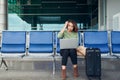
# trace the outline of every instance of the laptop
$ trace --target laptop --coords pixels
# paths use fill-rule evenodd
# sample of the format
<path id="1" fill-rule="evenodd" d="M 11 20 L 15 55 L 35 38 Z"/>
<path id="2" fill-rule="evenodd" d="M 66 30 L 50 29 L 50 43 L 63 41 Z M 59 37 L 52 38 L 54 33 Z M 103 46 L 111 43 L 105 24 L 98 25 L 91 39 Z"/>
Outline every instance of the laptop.
<path id="1" fill-rule="evenodd" d="M 78 46 L 78 38 L 72 38 L 70 39 L 60 39 L 60 49 L 71 49 L 79 47 Z"/>

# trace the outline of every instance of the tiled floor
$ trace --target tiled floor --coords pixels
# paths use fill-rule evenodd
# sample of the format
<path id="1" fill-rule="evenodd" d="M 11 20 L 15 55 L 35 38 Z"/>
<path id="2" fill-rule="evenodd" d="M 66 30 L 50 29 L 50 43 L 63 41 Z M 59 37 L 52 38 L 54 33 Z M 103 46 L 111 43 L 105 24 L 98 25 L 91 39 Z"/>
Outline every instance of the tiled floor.
<path id="1" fill-rule="evenodd" d="M 37 60 L 39 61 L 26 60 L 28 61 L 24 60 L 8 60 L 7 63 L 9 67 L 9 70 L 7 71 L 4 70 L 4 65 L 1 67 L 0 72 L 0 80 L 61 80 L 60 74 L 61 66 L 61 61 L 57 61 L 56 64 L 56 68 L 54 76 L 52 73 L 52 67 L 53 65 L 51 61 L 41 61 Z M 102 59 L 101 64 L 102 62 L 102 77 L 101 75 L 102 80 L 120 80 L 120 59 Z M 79 71 L 80 76 L 79 77 L 75 79 L 74 77 L 73 79 L 73 76 L 72 71 L 73 73 L 72 67 L 70 59 L 67 66 L 67 79 L 65 80 L 88 80 L 85 73 L 85 66 L 84 59 L 78 59 Z M 97 79 L 92 79 L 95 80 Z"/>

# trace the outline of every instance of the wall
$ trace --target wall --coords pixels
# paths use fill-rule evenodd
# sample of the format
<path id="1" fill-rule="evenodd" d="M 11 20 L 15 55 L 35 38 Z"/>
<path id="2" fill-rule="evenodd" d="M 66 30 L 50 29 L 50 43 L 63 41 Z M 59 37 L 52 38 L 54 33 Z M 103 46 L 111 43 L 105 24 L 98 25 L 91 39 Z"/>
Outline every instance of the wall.
<path id="1" fill-rule="evenodd" d="M 105 18 L 106 14 L 106 0 L 99 0 L 98 3 L 98 11 L 99 13 L 98 18 L 99 16 L 98 21 L 98 27 L 99 25 L 98 30 L 106 30 L 106 16 Z"/>
<path id="2" fill-rule="evenodd" d="M 113 30 L 114 26 L 113 25 L 113 16 L 117 14 L 118 13 L 120 13 L 120 0 L 107 0 L 107 17 L 106 15 L 107 21 L 107 30 Z"/>
<path id="3" fill-rule="evenodd" d="M 7 25 L 7 0 L 0 0 L 0 31 L 5 30 Z"/>

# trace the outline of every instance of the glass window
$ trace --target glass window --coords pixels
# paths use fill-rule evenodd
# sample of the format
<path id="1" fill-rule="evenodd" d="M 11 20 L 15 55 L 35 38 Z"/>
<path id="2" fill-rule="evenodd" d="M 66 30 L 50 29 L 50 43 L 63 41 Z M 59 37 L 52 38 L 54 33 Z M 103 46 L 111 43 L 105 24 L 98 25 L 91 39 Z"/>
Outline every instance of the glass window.
<path id="1" fill-rule="evenodd" d="M 38 0 L 8 0 L 8 30 L 60 30 L 63 26 L 64 22 L 69 19 L 71 19 L 75 20 L 78 24 L 79 29 L 82 30 L 89 30 L 87 29 L 95 30 L 93 29 L 97 30 L 98 28 L 98 0 L 58 0 Z"/>

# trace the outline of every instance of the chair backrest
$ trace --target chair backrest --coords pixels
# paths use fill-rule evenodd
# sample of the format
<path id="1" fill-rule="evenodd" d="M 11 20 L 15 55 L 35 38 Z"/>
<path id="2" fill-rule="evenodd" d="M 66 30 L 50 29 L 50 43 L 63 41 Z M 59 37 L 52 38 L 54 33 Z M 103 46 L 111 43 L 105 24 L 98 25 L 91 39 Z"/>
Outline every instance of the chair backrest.
<path id="1" fill-rule="evenodd" d="M 57 31 L 56 38 L 56 52 L 59 53 L 60 53 L 60 40 L 57 36 L 58 32 Z"/>
<path id="2" fill-rule="evenodd" d="M 120 53 L 120 36 L 119 38 L 120 34 L 120 31 L 111 31 L 111 41 L 112 53 Z"/>
<path id="3" fill-rule="evenodd" d="M 26 49 L 26 32 L 24 31 L 3 31 L 2 34 L 2 45 L 1 50 L 2 54 L 6 53 L 4 54 L 9 53 L 25 53 Z"/>
<path id="4" fill-rule="evenodd" d="M 79 39 L 78 44 L 81 45 L 82 45 L 82 39 L 81 32 L 78 32 L 78 41 Z"/>
<path id="5" fill-rule="evenodd" d="M 108 41 L 108 36 L 107 31 L 85 31 L 84 34 L 84 46 L 87 47 L 96 48 L 100 48 L 102 54 L 103 53 L 107 53 L 111 50 L 109 50 Z"/>
<path id="6" fill-rule="evenodd" d="M 53 51 L 53 32 L 49 31 L 31 31 L 30 34 L 29 38 L 30 36 L 29 47 L 29 53 L 52 53 Z"/>

